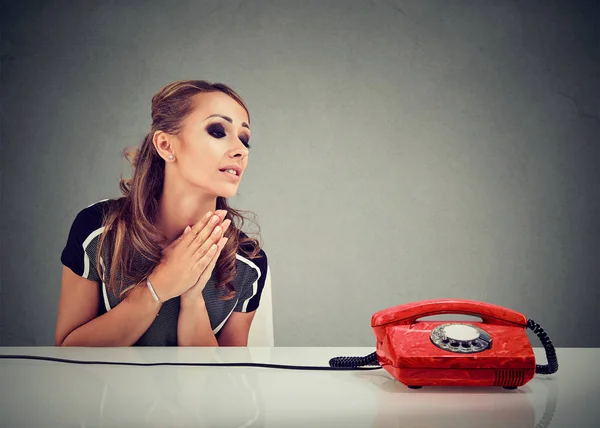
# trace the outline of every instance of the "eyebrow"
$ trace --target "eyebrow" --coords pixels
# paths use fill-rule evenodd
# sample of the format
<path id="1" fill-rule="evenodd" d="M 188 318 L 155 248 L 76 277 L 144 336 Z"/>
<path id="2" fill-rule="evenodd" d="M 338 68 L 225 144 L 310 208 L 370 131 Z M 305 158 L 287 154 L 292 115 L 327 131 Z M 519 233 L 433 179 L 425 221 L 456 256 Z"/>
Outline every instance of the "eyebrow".
<path id="1" fill-rule="evenodd" d="M 229 123 L 233 123 L 233 120 L 229 117 L 224 115 L 218 114 L 214 114 L 209 116 L 204 120 L 206 120 L 213 117 L 218 117 L 223 119 L 229 122 Z M 242 122 L 242 127 L 246 127 L 244 128 L 250 129 L 248 124 L 244 122 Z"/>

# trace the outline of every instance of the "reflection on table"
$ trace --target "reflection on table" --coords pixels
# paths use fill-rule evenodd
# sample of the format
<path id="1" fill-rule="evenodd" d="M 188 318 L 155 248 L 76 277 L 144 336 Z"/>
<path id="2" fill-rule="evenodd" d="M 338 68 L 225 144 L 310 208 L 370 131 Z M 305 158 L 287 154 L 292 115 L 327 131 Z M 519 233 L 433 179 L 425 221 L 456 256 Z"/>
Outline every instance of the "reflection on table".
<path id="1" fill-rule="evenodd" d="M 397 381 L 383 370 L 367 371 L 308 371 L 245 367 L 182 367 L 166 366 L 144 367 L 66 364 L 53 362 L 0 359 L 0 427 L 43 427 L 66 426 L 89 427 L 111 426 L 146 427 L 285 427 L 308 426 L 347 427 L 537 427 L 553 426 L 588 427 L 600 421 L 600 411 L 594 403 L 599 397 L 600 375 L 594 370 L 600 349 L 558 349 L 560 371 L 551 377 L 537 376 L 526 385 L 516 390 L 506 390 L 500 387 L 473 388 L 463 387 L 427 387 L 413 391 Z M 278 364 L 326 366 L 331 357 L 343 355 L 367 355 L 372 348 L 0 348 L 0 354 L 42 355 L 83 360 L 145 362 L 256 362 Z M 543 362 L 543 349 L 536 349 L 536 356 Z"/>

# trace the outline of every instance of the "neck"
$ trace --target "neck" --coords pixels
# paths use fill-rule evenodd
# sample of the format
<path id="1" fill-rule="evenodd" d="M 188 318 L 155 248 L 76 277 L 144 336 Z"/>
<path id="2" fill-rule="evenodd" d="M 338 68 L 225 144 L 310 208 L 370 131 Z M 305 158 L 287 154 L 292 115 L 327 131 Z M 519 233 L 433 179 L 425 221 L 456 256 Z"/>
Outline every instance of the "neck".
<path id="1" fill-rule="evenodd" d="M 159 216 L 156 226 L 167 239 L 166 245 L 168 245 L 174 240 L 181 235 L 186 226 L 192 226 L 196 223 L 209 211 L 215 212 L 216 208 L 216 196 L 203 193 L 197 189 L 191 189 L 179 180 L 168 180 L 168 174 L 165 178 L 163 190 L 159 204 Z"/>

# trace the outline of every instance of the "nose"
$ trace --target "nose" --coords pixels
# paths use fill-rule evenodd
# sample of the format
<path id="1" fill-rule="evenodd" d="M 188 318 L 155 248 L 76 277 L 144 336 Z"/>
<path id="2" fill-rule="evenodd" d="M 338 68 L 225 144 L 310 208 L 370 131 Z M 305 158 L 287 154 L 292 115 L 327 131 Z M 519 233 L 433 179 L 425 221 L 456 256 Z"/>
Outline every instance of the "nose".
<path id="1" fill-rule="evenodd" d="M 249 152 L 247 147 L 238 139 L 236 139 L 236 142 L 230 152 L 230 157 L 235 158 L 245 158 L 248 154 Z"/>

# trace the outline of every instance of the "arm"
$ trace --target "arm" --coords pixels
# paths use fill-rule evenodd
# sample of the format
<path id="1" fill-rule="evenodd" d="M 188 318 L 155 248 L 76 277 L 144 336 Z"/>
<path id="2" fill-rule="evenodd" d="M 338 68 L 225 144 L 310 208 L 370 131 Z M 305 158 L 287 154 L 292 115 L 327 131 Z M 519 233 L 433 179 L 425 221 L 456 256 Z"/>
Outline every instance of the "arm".
<path id="1" fill-rule="evenodd" d="M 223 327 L 217 340 L 212 330 L 205 303 L 201 293 L 212 273 L 219 255 L 225 244 L 227 237 L 219 240 L 217 253 L 205 271 L 201 276 L 197 284 L 181 296 L 181 303 L 178 324 L 178 346 L 247 346 L 249 331 L 255 311 L 258 306 L 268 269 L 266 254 L 261 250 L 263 256 L 257 266 L 253 262 L 247 261 L 257 272 L 257 277 L 254 284 L 248 284 L 245 288 L 244 295 L 236 306 Z M 225 225 L 224 230 L 230 225 Z"/>
<path id="2" fill-rule="evenodd" d="M 219 346 L 247 346 L 250 327 L 256 311 L 246 313 L 242 312 L 233 312 L 225 324 L 218 339 Z"/>
<path id="3" fill-rule="evenodd" d="M 63 268 L 62 284 L 55 335 L 55 346 L 129 346 L 135 343 L 150 326 L 157 314 L 160 306 L 153 298 L 147 287 L 137 287 L 130 292 L 129 296 L 113 309 L 98 317 L 97 313 L 100 296 L 97 283 L 79 276 L 66 267 Z"/>
<path id="4" fill-rule="evenodd" d="M 248 264 L 257 272 L 257 276 L 254 282 L 247 283 L 233 312 L 221 330 L 218 341 L 220 346 L 248 346 L 249 332 L 259 304 L 263 291 L 265 287 L 270 287 L 270 273 L 266 253 L 261 249 L 262 257 L 252 261 L 242 258 L 244 262 Z"/>
<path id="5" fill-rule="evenodd" d="M 225 220 L 222 227 L 216 226 L 215 231 L 211 234 L 212 240 L 216 239 L 216 252 L 213 254 L 210 262 L 200 276 L 197 283 L 180 296 L 180 311 L 178 319 L 177 332 L 178 346 L 219 346 L 210 324 L 210 320 L 202 293 L 203 290 L 211 276 L 217 261 L 224 246 L 228 239 L 222 236 L 230 224 L 230 220 Z M 223 209 L 222 211 L 217 211 L 217 214 L 222 221 L 226 213 Z"/>
<path id="6" fill-rule="evenodd" d="M 209 318 L 204 299 L 200 296 L 192 299 L 181 298 L 181 302 L 177 328 L 178 346 L 219 346 L 211 327 Z"/>

